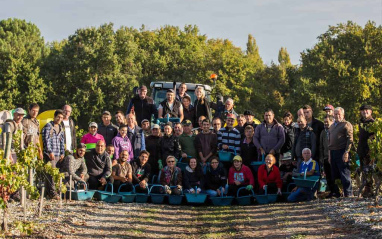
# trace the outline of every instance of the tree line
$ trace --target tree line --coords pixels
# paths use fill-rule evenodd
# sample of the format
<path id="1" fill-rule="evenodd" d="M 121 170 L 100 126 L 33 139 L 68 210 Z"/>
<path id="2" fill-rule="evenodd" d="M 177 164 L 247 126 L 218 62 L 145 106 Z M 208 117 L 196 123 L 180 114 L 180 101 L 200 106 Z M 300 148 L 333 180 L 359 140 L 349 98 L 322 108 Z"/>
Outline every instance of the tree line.
<path id="1" fill-rule="evenodd" d="M 147 30 L 144 25 L 139 29 L 123 26 L 116 30 L 112 23 L 94 27 L 80 29 L 62 41 L 46 42 L 35 24 L 20 19 L 8 19 L 0 21 L 0 109 L 26 108 L 31 102 L 38 102 L 43 110 L 60 108 L 65 104 L 73 105 L 73 115 L 82 128 L 86 128 L 89 121 L 100 121 L 100 115 L 103 110 L 115 111 L 120 109 L 125 110 L 132 93 L 133 87 L 143 84 L 148 86 L 151 81 L 167 81 L 194 82 L 213 85 L 209 77 L 213 72 L 219 76 L 215 91 L 226 97 L 232 97 L 235 101 L 235 109 L 239 112 L 249 109 L 255 112 L 257 118 L 262 119 L 264 108 L 272 108 L 279 118 L 288 110 L 294 114 L 304 104 L 311 104 L 316 116 L 321 116 L 324 105 L 342 106 L 346 111 L 346 118 L 353 122 L 359 118 L 358 107 L 365 103 L 372 104 L 377 115 L 381 108 L 382 77 L 382 28 L 373 22 L 369 22 L 363 27 L 351 21 L 332 26 L 317 38 L 318 42 L 311 48 L 301 51 L 300 65 L 292 65 L 286 47 L 279 50 L 278 61 L 266 66 L 262 60 L 254 37 L 249 34 L 245 51 L 227 39 L 214 39 L 200 33 L 197 26 L 187 25 L 182 29 L 175 26 L 166 26 L 153 30 Z"/>

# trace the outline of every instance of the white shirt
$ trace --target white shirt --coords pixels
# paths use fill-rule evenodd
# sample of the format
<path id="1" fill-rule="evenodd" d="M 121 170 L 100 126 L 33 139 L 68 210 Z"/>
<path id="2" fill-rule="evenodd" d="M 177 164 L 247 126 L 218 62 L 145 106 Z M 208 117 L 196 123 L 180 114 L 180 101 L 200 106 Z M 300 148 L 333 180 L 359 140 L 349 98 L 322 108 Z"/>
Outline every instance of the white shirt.
<path id="1" fill-rule="evenodd" d="M 72 151 L 71 146 L 72 148 L 72 142 L 70 126 L 70 121 L 68 120 L 63 120 L 63 122 L 65 130 L 65 137 L 66 143 L 65 141 L 66 146 L 66 150 L 71 151 Z"/>

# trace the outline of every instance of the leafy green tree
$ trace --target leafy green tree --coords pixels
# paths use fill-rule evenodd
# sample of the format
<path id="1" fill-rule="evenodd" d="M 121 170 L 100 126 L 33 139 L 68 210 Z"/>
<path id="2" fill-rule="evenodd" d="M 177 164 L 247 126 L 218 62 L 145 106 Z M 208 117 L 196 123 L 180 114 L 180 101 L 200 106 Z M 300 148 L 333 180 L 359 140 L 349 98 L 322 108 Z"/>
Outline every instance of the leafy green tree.
<path id="1" fill-rule="evenodd" d="M 45 45 L 44 40 L 37 26 L 24 20 L 14 19 L 0 20 L 0 86 L 1 90 L 0 95 L 0 108 L 5 109 L 11 109 L 17 106 L 26 106 L 32 102 L 44 103 L 46 97 L 46 93 L 47 87 L 44 81 L 40 76 L 40 67 L 45 57 L 49 52 Z"/>
<path id="2" fill-rule="evenodd" d="M 305 50 L 302 54 L 302 74 L 309 82 L 310 87 L 309 92 L 314 108 L 321 109 L 324 105 L 329 103 L 335 106 L 342 106 L 347 113 L 347 118 L 354 121 L 358 116 L 358 109 L 361 104 L 367 102 L 379 107 L 381 99 L 381 79 L 382 67 L 381 63 L 382 55 L 382 26 L 377 26 L 371 22 L 367 23 L 364 28 L 350 21 L 345 24 L 339 24 L 336 26 L 331 26 L 328 31 L 318 37 L 318 42 L 313 48 Z"/>

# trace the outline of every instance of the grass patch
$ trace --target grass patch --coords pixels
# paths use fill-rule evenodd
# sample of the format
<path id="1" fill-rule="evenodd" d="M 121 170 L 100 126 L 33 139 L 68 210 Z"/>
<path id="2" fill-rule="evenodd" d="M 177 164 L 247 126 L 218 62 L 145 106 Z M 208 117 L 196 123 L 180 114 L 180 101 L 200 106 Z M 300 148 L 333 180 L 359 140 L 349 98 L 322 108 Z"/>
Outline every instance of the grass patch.
<path id="1" fill-rule="evenodd" d="M 137 235 L 141 235 L 145 232 L 141 229 L 139 228 L 129 228 L 128 230 L 127 228 L 127 233 L 129 233 Z"/>
<path id="2" fill-rule="evenodd" d="M 306 238 L 306 235 L 304 234 L 295 234 L 297 235 L 293 235 L 289 238 L 294 239 L 302 239 Z"/>

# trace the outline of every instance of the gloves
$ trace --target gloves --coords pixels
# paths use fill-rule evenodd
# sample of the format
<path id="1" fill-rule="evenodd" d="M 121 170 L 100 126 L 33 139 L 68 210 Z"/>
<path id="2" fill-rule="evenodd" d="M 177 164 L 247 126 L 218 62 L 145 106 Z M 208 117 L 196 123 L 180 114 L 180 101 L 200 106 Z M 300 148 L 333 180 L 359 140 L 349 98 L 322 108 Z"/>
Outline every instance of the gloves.
<path id="1" fill-rule="evenodd" d="M 160 171 L 163 167 L 162 160 L 158 160 L 158 165 Z"/>
<path id="2" fill-rule="evenodd" d="M 248 185 L 246 188 L 246 190 L 250 191 L 251 189 L 252 191 L 253 187 L 252 185 Z"/>
<path id="3" fill-rule="evenodd" d="M 170 187 L 167 185 L 163 186 L 165 187 L 166 194 L 171 194 L 171 192 L 172 192 Z"/>
<path id="4" fill-rule="evenodd" d="M 201 192 L 201 188 L 197 188 L 197 193 L 199 194 Z"/>
<path id="5" fill-rule="evenodd" d="M 195 191 L 192 187 L 190 190 L 189 188 L 190 193 L 195 193 Z"/>

